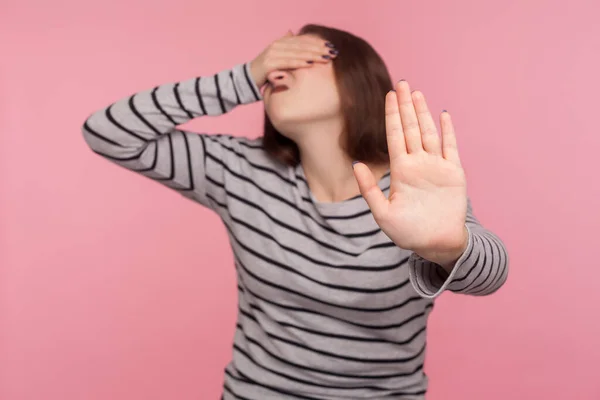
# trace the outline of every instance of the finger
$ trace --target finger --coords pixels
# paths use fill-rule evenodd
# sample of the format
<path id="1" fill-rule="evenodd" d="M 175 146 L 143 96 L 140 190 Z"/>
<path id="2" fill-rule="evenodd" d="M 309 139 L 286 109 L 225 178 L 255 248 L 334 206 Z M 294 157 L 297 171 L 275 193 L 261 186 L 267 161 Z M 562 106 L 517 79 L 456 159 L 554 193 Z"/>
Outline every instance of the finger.
<path id="1" fill-rule="evenodd" d="M 288 60 L 292 60 L 297 59 L 302 60 L 310 64 L 315 63 L 328 63 L 333 58 L 325 54 L 316 52 L 308 51 L 302 51 L 286 50 L 275 53 L 271 56 L 275 59 Z"/>
<path id="2" fill-rule="evenodd" d="M 359 162 L 354 164 L 354 174 L 358 184 L 361 194 L 369 206 L 374 217 L 377 220 L 384 218 L 387 212 L 389 202 L 382 191 L 377 184 L 377 182 L 372 172 L 365 164 Z"/>
<path id="3" fill-rule="evenodd" d="M 276 58 L 270 60 L 268 64 L 270 71 L 274 71 L 281 70 L 281 71 L 297 69 L 302 68 L 308 68 L 315 64 L 313 62 L 309 62 L 313 60 L 305 60 L 298 58 Z M 328 62 L 326 59 L 321 62 Z"/>
<path id="4" fill-rule="evenodd" d="M 442 134 L 442 145 L 443 157 L 448 160 L 458 165 L 461 164 L 458 151 L 456 137 L 454 127 L 451 118 L 450 114 L 444 110 L 440 116 L 440 123 Z"/>
<path id="5" fill-rule="evenodd" d="M 426 103 L 424 96 L 420 91 L 413 91 L 412 96 L 413 102 L 417 116 L 421 134 L 421 138 L 424 150 L 431 154 L 442 156 L 441 141 L 439 137 L 435 123 Z"/>
<path id="6" fill-rule="evenodd" d="M 423 150 L 420 130 L 416 113 L 414 108 L 409 85 L 406 81 L 402 80 L 396 84 L 396 90 L 398 98 L 400 116 L 408 153 L 415 153 Z"/>
<path id="7" fill-rule="evenodd" d="M 317 42 L 316 44 L 312 42 L 308 42 L 304 43 L 302 42 L 292 41 L 290 42 L 279 43 L 275 48 L 277 54 L 282 53 L 290 53 L 294 52 L 299 53 L 311 53 L 318 56 L 319 58 L 327 60 L 334 58 L 338 55 L 338 51 L 335 49 L 327 46 L 322 43 L 324 42 Z"/>
<path id="8" fill-rule="evenodd" d="M 386 133 L 389 157 L 391 163 L 398 157 L 407 153 L 406 145 L 400 117 L 396 92 L 391 91 L 386 94 L 385 103 L 385 115 Z"/>

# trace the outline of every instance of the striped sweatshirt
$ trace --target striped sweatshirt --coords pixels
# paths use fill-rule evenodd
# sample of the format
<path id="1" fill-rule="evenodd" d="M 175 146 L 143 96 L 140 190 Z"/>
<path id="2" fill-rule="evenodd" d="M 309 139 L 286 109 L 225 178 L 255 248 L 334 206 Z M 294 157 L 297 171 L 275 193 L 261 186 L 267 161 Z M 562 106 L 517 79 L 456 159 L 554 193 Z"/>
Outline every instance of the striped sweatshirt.
<path id="1" fill-rule="evenodd" d="M 198 134 L 178 129 L 179 125 L 197 117 L 225 114 L 238 105 L 261 101 L 261 93 L 249 73 L 249 63 L 242 63 L 211 76 L 203 76 L 157 86 L 121 99 L 90 115 L 82 126 L 85 141 L 94 152 L 116 164 L 149 178 L 216 212 L 226 227 L 235 261 L 239 295 L 238 314 L 231 360 L 224 369 L 223 399 L 423 399 L 429 383 L 423 367 L 426 350 L 426 325 L 435 298 L 445 291 L 478 296 L 490 295 L 506 281 L 508 266 L 507 252 L 501 240 L 478 222 L 468 201 L 468 246 L 450 274 L 439 266 L 395 245 L 379 228 L 363 198 L 359 196 L 337 203 L 321 203 L 312 196 L 301 164 L 295 167 L 285 166 L 267 156 L 260 140 L 231 135 Z M 390 178 L 388 173 L 378 182 L 381 189 L 388 195 Z"/>

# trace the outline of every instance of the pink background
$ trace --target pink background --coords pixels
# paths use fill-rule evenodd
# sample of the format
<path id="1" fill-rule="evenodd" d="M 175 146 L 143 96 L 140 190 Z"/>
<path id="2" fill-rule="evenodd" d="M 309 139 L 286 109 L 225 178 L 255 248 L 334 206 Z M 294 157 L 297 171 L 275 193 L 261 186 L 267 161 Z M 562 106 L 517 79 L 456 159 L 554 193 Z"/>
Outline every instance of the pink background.
<path id="1" fill-rule="evenodd" d="M 79 129 L 87 114 L 121 97 L 156 84 L 215 72 L 252 59 L 271 40 L 310 21 L 348 29 L 370 41 L 383 55 L 395 79 L 404 78 L 425 93 L 434 111 L 446 108 L 453 114 L 476 215 L 506 241 L 512 259 L 509 280 L 501 291 L 487 299 L 444 294 L 431 317 L 427 371 L 431 379 L 430 399 L 600 399 L 599 246 L 599 140 L 600 8 L 598 1 L 327 1 L 193 1 L 177 0 L 31 1 L 3 0 L 0 6 L 0 141 L 0 400 L 93 400 L 216 399 L 220 394 L 223 369 L 230 356 L 236 308 L 235 276 L 225 230 L 214 214 L 158 185 L 103 161 L 86 148 Z M 218 119 L 208 118 L 192 123 L 194 129 L 256 136 L 261 129 L 261 104 L 253 104 Z"/>

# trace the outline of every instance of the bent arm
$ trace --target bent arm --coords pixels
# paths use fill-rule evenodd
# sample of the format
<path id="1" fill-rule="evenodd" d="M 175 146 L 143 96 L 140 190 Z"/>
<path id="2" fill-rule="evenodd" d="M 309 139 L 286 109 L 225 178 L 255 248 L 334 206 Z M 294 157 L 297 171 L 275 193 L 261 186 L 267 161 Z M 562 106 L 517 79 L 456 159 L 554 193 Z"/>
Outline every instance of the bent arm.
<path id="1" fill-rule="evenodd" d="M 249 62 L 210 76 L 192 78 L 184 81 L 165 84 L 125 97 L 90 115 L 83 124 L 82 131 L 85 141 L 94 152 L 123 167 L 159 182 L 176 191 L 203 204 L 207 203 L 204 191 L 205 172 L 204 168 L 205 140 L 204 135 L 178 130 L 177 126 L 201 116 L 215 116 L 227 113 L 239 105 L 251 103 L 261 99 L 260 92 L 250 74 Z"/>

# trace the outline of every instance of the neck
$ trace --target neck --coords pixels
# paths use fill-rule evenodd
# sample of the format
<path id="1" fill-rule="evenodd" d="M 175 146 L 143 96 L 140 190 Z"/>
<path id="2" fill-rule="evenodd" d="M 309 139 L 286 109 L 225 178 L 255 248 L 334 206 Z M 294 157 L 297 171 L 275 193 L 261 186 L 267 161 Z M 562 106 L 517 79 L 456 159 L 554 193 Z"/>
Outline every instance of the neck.
<path id="1" fill-rule="evenodd" d="M 324 123 L 317 126 L 313 125 L 303 132 L 298 132 L 295 136 L 300 152 L 301 163 L 311 192 L 317 201 L 327 203 L 340 202 L 361 194 L 352 169 L 352 160 L 346 154 L 340 146 L 341 124 Z M 385 172 L 388 166 L 381 166 L 369 165 L 378 181 Z"/>

